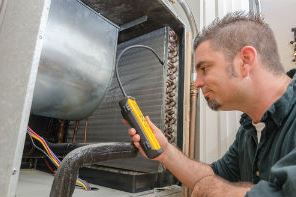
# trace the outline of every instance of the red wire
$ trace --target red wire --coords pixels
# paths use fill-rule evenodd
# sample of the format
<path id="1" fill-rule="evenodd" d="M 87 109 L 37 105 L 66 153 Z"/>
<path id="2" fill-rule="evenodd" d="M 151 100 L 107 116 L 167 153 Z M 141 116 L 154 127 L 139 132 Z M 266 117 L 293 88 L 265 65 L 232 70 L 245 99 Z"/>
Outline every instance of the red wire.
<path id="1" fill-rule="evenodd" d="M 44 158 L 44 162 L 49 169 L 54 175 L 55 173 L 55 171 L 46 159 L 47 158 Z"/>

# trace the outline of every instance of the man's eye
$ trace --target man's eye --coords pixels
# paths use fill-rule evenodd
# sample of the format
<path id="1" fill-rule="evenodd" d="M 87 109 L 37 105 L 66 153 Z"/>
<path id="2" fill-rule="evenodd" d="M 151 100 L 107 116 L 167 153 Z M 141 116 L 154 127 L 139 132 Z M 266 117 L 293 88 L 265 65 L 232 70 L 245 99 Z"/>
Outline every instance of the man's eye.
<path id="1" fill-rule="evenodd" d="M 207 66 L 201 66 L 200 69 L 201 71 L 205 72 L 207 70 Z"/>

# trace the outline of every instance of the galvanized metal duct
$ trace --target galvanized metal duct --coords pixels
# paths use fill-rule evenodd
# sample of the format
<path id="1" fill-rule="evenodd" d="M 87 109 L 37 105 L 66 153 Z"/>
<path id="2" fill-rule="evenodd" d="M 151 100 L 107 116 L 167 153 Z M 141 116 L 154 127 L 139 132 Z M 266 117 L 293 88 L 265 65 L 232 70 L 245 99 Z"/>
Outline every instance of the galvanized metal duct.
<path id="1" fill-rule="evenodd" d="M 95 109 L 102 100 L 107 88 L 111 82 L 113 72 L 117 42 L 118 32 L 118 28 L 112 23 L 77 0 L 52 0 L 45 35 L 33 100 L 31 112 L 34 114 L 62 119 L 73 120 L 78 120 L 89 116 Z"/>

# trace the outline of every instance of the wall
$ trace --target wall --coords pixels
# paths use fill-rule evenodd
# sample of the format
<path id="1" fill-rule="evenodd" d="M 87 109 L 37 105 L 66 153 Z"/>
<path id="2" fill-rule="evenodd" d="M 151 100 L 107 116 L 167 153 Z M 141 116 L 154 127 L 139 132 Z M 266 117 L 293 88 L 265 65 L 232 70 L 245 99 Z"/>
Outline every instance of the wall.
<path id="1" fill-rule="evenodd" d="M 216 160 L 224 154 L 228 148 L 232 143 L 239 125 L 239 121 L 241 113 L 239 112 L 215 112 L 209 109 L 203 96 L 200 92 L 199 107 L 199 116 L 197 122 L 199 122 L 197 129 L 199 133 L 199 138 L 197 138 L 200 147 L 196 147 L 196 158 L 198 158 L 202 161 L 209 163 Z M 227 13 L 232 11 L 243 10 L 249 10 L 249 0 L 186 0 L 191 8 L 196 20 L 199 29 L 202 29 L 203 25 L 208 25 L 211 21 L 217 17 L 222 17 Z M 175 5 L 175 8 L 185 23 L 188 23 L 181 9 L 178 5 Z"/>
<path id="2" fill-rule="evenodd" d="M 223 155 L 227 150 L 230 144 L 232 144 L 234 138 L 239 124 L 240 112 L 215 112 L 209 109 L 203 96 L 201 96 L 199 100 L 200 108 L 199 126 L 200 132 L 199 145 L 199 156 L 200 160 L 209 163 L 214 161 Z M 199 20 L 200 28 L 212 22 L 215 17 L 223 17 L 227 13 L 232 11 L 243 10 L 248 10 L 249 6 L 249 1 L 243 0 L 210 0 L 199 0 L 201 9 L 200 16 Z"/>
<path id="3" fill-rule="evenodd" d="M 198 127 L 200 132 L 199 143 L 197 150 L 200 160 L 208 163 L 214 161 L 218 158 L 221 157 L 232 143 L 239 125 L 239 121 L 241 112 L 214 112 L 207 107 L 206 102 L 201 95 L 199 102 L 199 110 L 200 114 Z M 293 58 L 293 48 L 290 42 L 293 38 L 293 32 L 291 32 L 291 28 L 296 26 L 296 17 L 294 17 L 296 2 L 295 0 L 276 1 L 270 0 L 261 0 L 262 14 L 273 30 L 278 44 L 278 47 L 281 60 L 286 70 L 296 67 L 296 64 L 291 61 Z M 249 1 L 245 0 L 189 0 L 188 2 L 196 18 L 199 29 L 208 24 L 217 16 L 221 17 L 222 16 L 229 12 L 237 10 L 249 10 Z"/>
<path id="4" fill-rule="evenodd" d="M 295 63 L 291 61 L 293 58 L 293 48 L 289 41 L 294 40 L 294 35 L 290 28 L 296 27 L 296 19 L 295 15 L 296 1 L 294 0 L 277 1 L 271 0 L 261 0 L 262 11 L 262 15 L 263 15 L 267 23 L 269 23 L 274 32 L 278 46 L 279 52 L 281 59 L 281 61 L 287 71 L 293 67 L 296 67 Z"/>

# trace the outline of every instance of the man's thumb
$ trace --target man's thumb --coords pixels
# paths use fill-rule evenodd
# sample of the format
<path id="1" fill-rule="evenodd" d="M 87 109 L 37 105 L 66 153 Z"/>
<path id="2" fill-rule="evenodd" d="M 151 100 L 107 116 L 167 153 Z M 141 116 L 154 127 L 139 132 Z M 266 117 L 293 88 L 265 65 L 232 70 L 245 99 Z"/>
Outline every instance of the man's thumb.
<path id="1" fill-rule="evenodd" d="M 153 131 L 154 132 L 157 128 L 152 121 L 151 121 L 149 116 L 147 116 L 145 117 L 148 123 Z"/>

